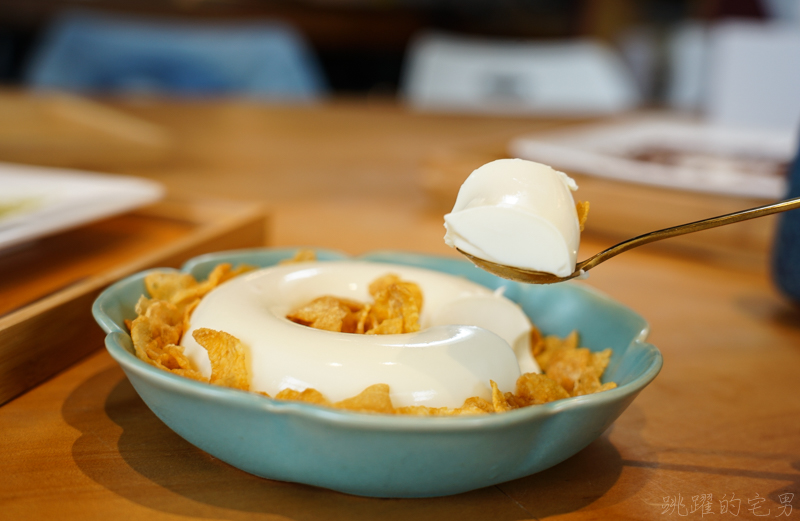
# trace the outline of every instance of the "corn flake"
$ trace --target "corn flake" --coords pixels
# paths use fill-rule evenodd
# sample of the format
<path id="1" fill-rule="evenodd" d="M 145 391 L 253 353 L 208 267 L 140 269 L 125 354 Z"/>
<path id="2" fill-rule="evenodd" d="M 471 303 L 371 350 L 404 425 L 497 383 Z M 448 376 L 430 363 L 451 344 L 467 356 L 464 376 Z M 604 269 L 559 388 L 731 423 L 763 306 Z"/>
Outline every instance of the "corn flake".
<path id="1" fill-rule="evenodd" d="M 590 206 L 590 203 L 587 201 L 581 201 L 576 203 L 576 208 L 580 232 L 584 231 L 584 227 L 587 219 Z"/>
<path id="2" fill-rule="evenodd" d="M 493 404 L 478 396 L 467 398 L 461 407 L 453 411 L 452 415 L 470 415 L 494 413 L 495 411 Z"/>
<path id="3" fill-rule="evenodd" d="M 359 334 L 398 334 L 419 331 L 419 320 L 423 299 L 421 290 L 416 283 L 404 281 L 394 274 L 388 274 L 373 281 L 368 288 L 375 302 L 366 304 L 347 299 L 331 296 L 319 297 L 295 309 L 287 315 L 288 319 L 306 326 L 332 331 Z"/>
<path id="4" fill-rule="evenodd" d="M 390 397 L 388 384 L 376 384 L 368 387 L 358 395 L 335 403 L 332 407 L 354 411 L 393 414 L 394 410 Z"/>
<path id="5" fill-rule="evenodd" d="M 176 294 L 194 287 L 198 284 L 194 277 L 189 274 L 177 272 L 152 272 L 147 275 L 144 280 L 146 288 L 151 298 L 156 300 L 171 301 Z"/>
<path id="6" fill-rule="evenodd" d="M 140 299 L 138 307 L 144 309 L 144 314 L 140 315 L 130 323 L 130 332 L 136 355 L 140 359 L 161 369 L 197 380 L 206 381 L 192 366 L 190 362 L 183 352 L 183 348 L 177 345 L 182 333 L 182 317 L 176 307 L 168 302 L 144 300 Z"/>
<path id="7" fill-rule="evenodd" d="M 608 364 L 612 352 L 610 348 L 600 352 L 593 352 L 584 347 L 578 347 L 579 338 L 577 332 L 573 332 L 563 339 L 553 336 L 546 337 L 533 348 L 534 355 L 544 373 L 558 383 L 572 396 L 579 396 L 617 387 L 614 383 L 601 384 L 600 379 Z"/>
<path id="8" fill-rule="evenodd" d="M 247 351 L 243 343 L 233 336 L 227 333 L 205 328 L 201 328 L 192 332 L 193 337 L 201 346 L 207 350 L 212 370 L 209 383 L 221 386 L 245 390 L 250 390 L 250 380 L 247 368 Z"/>
<path id="9" fill-rule="evenodd" d="M 569 393 L 555 381 L 547 376 L 542 374 L 532 373 L 527 373 L 520 376 L 516 384 L 515 402 L 525 406 L 538 405 L 569 397 Z"/>
<path id="10" fill-rule="evenodd" d="M 287 388 L 280 391 L 275 397 L 276 399 L 285 400 L 298 401 L 320 405 L 330 406 L 331 404 L 320 392 L 312 388 L 308 388 L 301 392 L 288 388 Z"/>
<path id="11" fill-rule="evenodd" d="M 374 327 L 366 331 L 366 334 L 390 334 L 416 332 L 420 330 L 419 321 L 422 300 L 421 293 L 417 284 L 406 282 L 390 282 L 379 286 L 373 291 L 375 284 L 371 285 L 370 290 L 375 300 L 370 311 L 371 321 Z M 387 278 L 383 277 L 380 281 Z"/>
<path id="12" fill-rule="evenodd" d="M 292 312 L 286 317 L 290 320 L 297 323 L 318 329 L 340 332 L 342 331 L 346 318 L 351 314 L 350 308 L 338 298 L 330 296 L 324 296 L 315 299 Z"/>
<path id="13" fill-rule="evenodd" d="M 282 260 L 277 264 L 283 265 L 296 263 L 313 261 L 317 260 L 316 254 L 313 250 L 307 249 L 298 250 L 292 258 Z"/>
<path id="14" fill-rule="evenodd" d="M 445 407 L 437 408 L 417 405 L 415 406 L 408 406 L 397 408 L 395 410 L 395 414 L 414 416 L 437 416 L 452 415 L 453 409 Z"/>
<path id="15" fill-rule="evenodd" d="M 493 380 L 489 380 L 492 388 L 492 404 L 495 412 L 504 412 L 516 408 L 516 401 L 512 404 L 500 390 L 497 385 Z"/>

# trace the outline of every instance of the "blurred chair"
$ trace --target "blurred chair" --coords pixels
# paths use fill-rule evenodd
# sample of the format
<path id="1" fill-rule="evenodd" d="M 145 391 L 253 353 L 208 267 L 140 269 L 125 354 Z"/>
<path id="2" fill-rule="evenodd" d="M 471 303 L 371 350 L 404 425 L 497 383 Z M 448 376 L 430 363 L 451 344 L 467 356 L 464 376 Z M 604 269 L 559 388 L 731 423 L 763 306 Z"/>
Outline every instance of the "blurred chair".
<path id="1" fill-rule="evenodd" d="M 708 88 L 705 108 L 710 120 L 717 123 L 794 130 L 800 125 L 800 27 L 777 24 L 730 22 L 715 27 L 711 34 Z"/>
<path id="2" fill-rule="evenodd" d="M 732 126 L 755 127 L 794 132 L 800 124 L 800 27 L 782 23 L 730 21 L 706 27 L 696 24 L 683 26 L 674 33 L 669 46 L 670 76 L 667 91 L 668 102 L 675 108 L 700 110 L 711 123 Z"/>
<path id="3" fill-rule="evenodd" d="M 705 24 L 694 22 L 685 22 L 674 29 L 667 40 L 666 50 L 668 71 L 665 92 L 666 101 L 667 105 L 675 109 L 689 111 L 700 109 L 705 98 L 705 93 L 707 77 L 708 47 L 708 30 Z"/>
<path id="4" fill-rule="evenodd" d="M 48 28 L 28 67 L 26 77 L 27 84 L 36 88 L 66 90 L 81 93 L 148 93 L 176 96 L 204 96 L 235 95 L 289 99 L 311 99 L 326 91 L 325 81 L 315 58 L 300 35 L 287 25 L 279 23 L 260 23 L 207 25 L 121 17 L 83 12 L 63 15 Z"/>
<path id="5" fill-rule="evenodd" d="M 610 49 L 598 43 L 584 40 L 544 43 L 483 40 L 437 34 L 425 34 L 415 39 L 410 46 L 403 75 L 403 93 L 410 106 L 420 109 L 520 114 L 541 113 L 564 114 L 599 114 L 616 112 L 633 108 L 639 103 L 640 98 L 635 79 L 620 58 Z"/>

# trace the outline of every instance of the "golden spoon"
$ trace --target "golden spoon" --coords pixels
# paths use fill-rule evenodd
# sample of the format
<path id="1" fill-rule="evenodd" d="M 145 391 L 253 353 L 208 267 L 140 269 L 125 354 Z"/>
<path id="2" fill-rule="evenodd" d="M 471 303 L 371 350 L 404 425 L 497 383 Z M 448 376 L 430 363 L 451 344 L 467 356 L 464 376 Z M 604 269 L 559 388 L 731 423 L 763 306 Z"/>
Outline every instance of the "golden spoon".
<path id="1" fill-rule="evenodd" d="M 498 276 L 518 282 L 534 284 L 548 284 L 566 281 L 579 276 L 601 263 L 621 253 L 645 244 L 677 236 L 700 231 L 794 209 L 800 208 L 800 198 L 794 198 L 776 203 L 676 226 L 663 229 L 638 236 L 611 247 L 577 264 L 574 272 L 564 277 L 560 277 L 550 273 L 518 268 L 488 261 L 469 254 L 459 249 L 458 251 L 464 255 L 478 267 Z"/>

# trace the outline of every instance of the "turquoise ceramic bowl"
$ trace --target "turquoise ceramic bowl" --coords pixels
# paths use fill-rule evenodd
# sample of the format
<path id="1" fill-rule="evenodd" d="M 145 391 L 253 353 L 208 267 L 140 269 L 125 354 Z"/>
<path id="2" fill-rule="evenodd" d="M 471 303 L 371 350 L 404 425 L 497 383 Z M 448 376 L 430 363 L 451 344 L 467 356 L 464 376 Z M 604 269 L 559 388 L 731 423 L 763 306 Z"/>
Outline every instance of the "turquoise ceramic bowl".
<path id="1" fill-rule="evenodd" d="M 648 383 L 654 379 L 663 364 L 660 352 L 646 341 L 648 323 L 633 311 L 582 285 L 569 283 L 546 286 L 526 286 L 499 279 L 461 260 L 388 252 L 365 255 L 361 259 L 412 265 L 463 276 L 492 288 L 506 286 L 506 295 L 518 302 L 545 334 L 565 335 L 577 328 L 585 346 L 593 350 L 614 349 L 604 378 L 619 383 L 617 389 L 494 415 L 463 417 L 399 417 L 348 412 L 294 402 L 273 400 L 255 394 L 203 384 L 156 369 L 136 358 L 123 320 L 135 317 L 134 304 L 144 291 L 143 272 L 113 284 L 98 297 L 93 308 L 94 317 L 107 334 L 105 345 L 149 408 L 174 431 L 198 448 L 244 471 L 270 479 L 309 484 L 357 495 L 381 497 L 428 497 L 455 494 L 519 478 L 544 470 L 574 455 L 603 433 Z M 203 279 L 219 262 L 246 263 L 267 267 L 293 255 L 294 250 L 260 249 L 217 253 L 194 258 L 182 270 Z M 318 251 L 320 260 L 347 258 L 334 251 Z"/>

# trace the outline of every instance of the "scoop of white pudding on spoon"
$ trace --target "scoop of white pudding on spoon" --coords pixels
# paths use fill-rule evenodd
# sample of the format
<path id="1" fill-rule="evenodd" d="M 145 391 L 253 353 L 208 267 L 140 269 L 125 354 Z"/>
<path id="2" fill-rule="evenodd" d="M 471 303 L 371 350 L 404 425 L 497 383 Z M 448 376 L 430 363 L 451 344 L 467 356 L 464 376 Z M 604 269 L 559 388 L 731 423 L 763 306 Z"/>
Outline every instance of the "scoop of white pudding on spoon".
<path id="1" fill-rule="evenodd" d="M 615 245 L 576 264 L 581 225 L 587 206 L 582 207 L 583 215 L 579 222 L 577 209 L 569 192 L 577 188 L 573 180 L 545 165 L 517 159 L 505 159 L 489 163 L 475 170 L 462 185 L 452 212 L 445 216 L 445 243 L 457 249 L 479 267 L 495 275 L 519 282 L 534 284 L 547 284 L 561 282 L 584 275 L 586 271 L 619 254 L 648 243 L 799 208 L 800 197 L 646 233 Z"/>
<path id="2" fill-rule="evenodd" d="M 484 165 L 473 172 L 462 185 L 452 212 L 445 216 L 445 242 L 468 256 L 502 265 L 564 277 L 574 273 L 580 237 L 580 226 L 574 201 L 571 192 L 577 189 L 576 183 L 565 174 L 545 165 L 520 159 L 501 159 Z"/>

